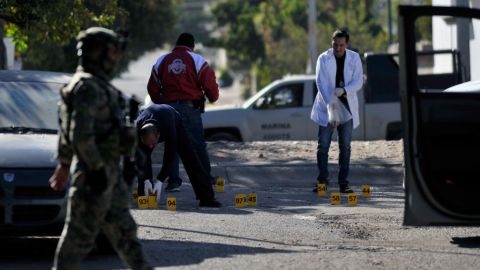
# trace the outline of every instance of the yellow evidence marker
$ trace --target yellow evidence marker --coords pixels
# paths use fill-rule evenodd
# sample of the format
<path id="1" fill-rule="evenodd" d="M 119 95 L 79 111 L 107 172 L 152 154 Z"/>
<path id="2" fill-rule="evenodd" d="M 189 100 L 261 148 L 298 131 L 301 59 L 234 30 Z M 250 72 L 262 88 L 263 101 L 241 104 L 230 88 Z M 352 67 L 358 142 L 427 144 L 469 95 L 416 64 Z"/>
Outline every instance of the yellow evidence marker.
<path id="1" fill-rule="evenodd" d="M 148 196 L 138 196 L 138 205 L 139 209 L 147 209 L 149 205 L 148 202 Z"/>
<path id="2" fill-rule="evenodd" d="M 159 208 L 158 207 L 157 197 L 156 193 L 153 193 L 148 196 L 148 208 L 153 209 Z"/>
<path id="3" fill-rule="evenodd" d="M 176 197 L 167 197 L 167 209 L 172 211 L 176 211 Z"/>
<path id="4" fill-rule="evenodd" d="M 334 205 L 340 205 L 341 200 L 340 193 L 338 192 L 332 192 L 331 195 L 331 204 Z"/>
<path id="5" fill-rule="evenodd" d="M 215 190 L 217 192 L 224 192 L 224 188 L 225 182 L 224 178 L 220 177 L 216 179 L 216 183 Z"/>
<path id="6" fill-rule="evenodd" d="M 327 196 L 327 185 L 325 184 L 319 184 L 321 183 L 317 184 L 317 195 L 320 196 Z"/>
<path id="7" fill-rule="evenodd" d="M 235 197 L 235 207 L 238 208 L 244 208 L 246 206 L 247 200 L 247 195 L 245 194 L 236 194 Z"/>
<path id="8" fill-rule="evenodd" d="M 357 196 L 355 192 L 351 193 L 348 193 L 348 204 L 349 206 L 353 206 L 357 205 Z"/>
<path id="9" fill-rule="evenodd" d="M 371 191 L 371 189 L 369 185 L 362 185 L 361 188 L 362 192 L 362 196 L 365 197 L 370 197 Z"/>
<path id="10" fill-rule="evenodd" d="M 257 194 L 255 193 L 249 193 L 248 196 L 248 206 L 253 207 L 255 207 L 257 204 Z"/>

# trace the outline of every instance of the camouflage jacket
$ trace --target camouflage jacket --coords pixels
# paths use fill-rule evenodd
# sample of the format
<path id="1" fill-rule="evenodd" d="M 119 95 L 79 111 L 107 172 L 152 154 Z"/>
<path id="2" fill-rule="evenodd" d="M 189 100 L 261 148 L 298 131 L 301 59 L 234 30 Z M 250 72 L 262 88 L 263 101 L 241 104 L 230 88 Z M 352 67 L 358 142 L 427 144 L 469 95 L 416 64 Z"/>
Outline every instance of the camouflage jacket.
<path id="1" fill-rule="evenodd" d="M 123 98 L 122 93 L 110 84 L 106 76 L 102 76 L 103 72 L 88 73 L 80 66 L 70 82 L 60 90 L 62 98 L 59 103 L 59 117 L 60 127 L 57 160 L 64 164 L 71 164 L 73 159 L 78 160 L 86 170 L 96 170 L 111 162 L 118 162 L 120 156 L 134 151 L 136 140 L 135 131 L 133 127 L 133 138 L 125 139 L 125 131 L 127 124 L 126 116 L 128 113 L 125 99 Z"/>

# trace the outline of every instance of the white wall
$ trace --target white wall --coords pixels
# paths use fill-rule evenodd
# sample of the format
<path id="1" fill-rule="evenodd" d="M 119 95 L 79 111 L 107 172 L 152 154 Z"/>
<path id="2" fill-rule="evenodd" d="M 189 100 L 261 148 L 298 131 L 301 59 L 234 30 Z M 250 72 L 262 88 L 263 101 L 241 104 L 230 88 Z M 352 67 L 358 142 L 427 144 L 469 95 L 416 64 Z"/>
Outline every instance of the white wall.
<path id="1" fill-rule="evenodd" d="M 457 49 L 456 24 L 449 24 L 443 17 L 435 16 L 432 21 L 433 29 L 432 37 L 433 49 L 437 50 L 442 49 Z M 471 79 L 474 80 L 480 80 L 480 61 L 477 60 L 480 59 L 480 20 L 476 19 L 472 21 L 470 32 L 471 32 L 470 49 L 470 57 Z M 435 62 L 434 73 L 446 72 L 451 71 L 452 62 L 450 56 L 435 56 Z M 438 6 L 452 6 L 456 5 L 456 0 L 433 0 L 431 5 Z M 480 0 L 470 0 L 470 6 L 474 8 L 480 8 Z"/>
<path id="2" fill-rule="evenodd" d="M 480 80 L 480 19 L 475 19 L 477 20 L 473 20 L 472 27 L 473 25 L 472 33 L 473 35 L 473 39 L 471 39 L 470 46 L 470 53 L 471 79 L 474 80 Z M 476 8 L 480 9 L 480 0 L 472 0 L 470 5 L 474 8 Z"/>
<path id="3" fill-rule="evenodd" d="M 13 38 L 10 37 L 2 38 L 6 48 L 6 53 L 7 65 L 6 69 L 13 69 L 14 67 L 14 66 L 15 46 L 13 42 Z"/>

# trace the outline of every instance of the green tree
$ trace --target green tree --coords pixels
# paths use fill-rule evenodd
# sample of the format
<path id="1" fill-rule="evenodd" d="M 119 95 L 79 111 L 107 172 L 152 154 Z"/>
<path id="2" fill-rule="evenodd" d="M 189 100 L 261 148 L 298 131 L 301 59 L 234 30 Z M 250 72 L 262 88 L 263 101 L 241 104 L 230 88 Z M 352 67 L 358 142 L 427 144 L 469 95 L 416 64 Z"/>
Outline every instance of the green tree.
<path id="1" fill-rule="evenodd" d="M 171 24 L 175 23 L 176 0 L 140 0 L 136 1 L 120 0 L 105 0 L 101 1 L 85 0 L 38 0 L 34 1 L 20 0 L 1 0 L 0 16 L 5 22 L 6 35 L 14 37 L 17 49 L 24 55 L 24 67 L 30 69 L 50 70 L 72 72 L 77 64 L 75 49 L 75 38 L 80 30 L 93 26 L 102 26 L 114 29 L 121 29 L 129 32 L 129 43 L 126 55 L 123 59 L 123 68 L 127 67 L 128 62 L 137 58 L 146 51 L 162 46 L 165 40 L 171 37 Z"/>
<path id="2" fill-rule="evenodd" d="M 377 52 L 387 50 L 388 37 L 386 31 L 384 31 L 383 22 L 379 22 L 375 19 L 376 17 L 373 0 L 341 0 L 338 9 L 334 12 L 336 21 L 332 26 L 347 29 L 349 32 L 351 37 L 350 48 L 357 50 L 360 52 L 372 51 Z"/>
<path id="3" fill-rule="evenodd" d="M 226 33 L 217 40 L 217 44 L 225 47 L 230 58 L 258 71 L 258 83 L 260 87 L 288 73 L 304 73 L 307 65 L 308 57 L 307 1 L 276 0 L 264 1 L 258 1 L 250 0 L 246 1 L 222 0 L 213 10 L 219 29 Z M 387 44 L 387 36 L 383 21 L 378 20 L 381 10 L 377 9 L 379 0 L 317 0 L 318 46 L 321 52 L 331 47 L 331 35 L 336 28 L 346 28 L 351 33 L 351 41 L 350 46 L 362 53 L 368 51 L 385 51 Z"/>
<path id="4" fill-rule="evenodd" d="M 163 46 L 163 44 L 172 40 L 175 29 L 171 26 L 176 24 L 179 12 L 178 0 L 119 0 L 119 7 L 129 12 L 118 17 L 113 28 L 122 28 L 129 32 L 129 42 L 127 48 L 126 55 L 122 58 L 121 71 L 127 68 L 129 62 L 137 59 L 146 52 Z"/>
<path id="5" fill-rule="evenodd" d="M 273 80 L 281 77 L 286 74 L 297 74 L 305 72 L 308 56 L 308 38 L 306 30 L 306 6 L 304 1 L 275 0 L 261 3 L 259 7 L 259 12 L 256 17 L 256 21 L 257 29 L 261 29 L 262 37 L 264 42 L 265 58 L 259 61 L 259 74 L 258 81 L 260 86 L 264 86 Z M 303 17 L 305 20 L 297 19 Z"/>
<path id="6" fill-rule="evenodd" d="M 217 22 L 217 26 L 223 29 L 228 33 L 209 43 L 217 46 L 227 48 L 228 58 L 238 62 L 238 66 L 251 65 L 264 58 L 265 54 L 263 41 L 261 34 L 255 26 L 254 17 L 258 12 L 259 0 L 247 0 L 243 1 L 223 1 L 217 4 L 212 10 Z"/>

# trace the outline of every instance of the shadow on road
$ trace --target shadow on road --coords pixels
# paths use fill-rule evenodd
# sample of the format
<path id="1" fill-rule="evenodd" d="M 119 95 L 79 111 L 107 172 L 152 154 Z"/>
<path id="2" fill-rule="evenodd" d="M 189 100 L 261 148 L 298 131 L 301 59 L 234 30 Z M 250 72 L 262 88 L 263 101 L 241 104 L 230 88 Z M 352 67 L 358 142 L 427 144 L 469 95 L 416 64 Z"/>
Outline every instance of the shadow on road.
<path id="1" fill-rule="evenodd" d="M 155 267 L 164 267 L 192 265 L 197 265 L 210 258 L 225 258 L 240 255 L 254 255 L 270 253 L 291 253 L 292 251 L 265 248 L 226 244 L 185 241 L 155 240 L 144 240 L 142 242 L 146 251 L 151 264 Z"/>
<path id="2" fill-rule="evenodd" d="M 480 236 L 475 236 L 473 237 L 453 237 L 451 243 L 460 247 L 465 248 L 480 248 Z"/>
<path id="3" fill-rule="evenodd" d="M 138 226 L 147 227 L 156 229 L 160 229 L 164 231 L 184 232 L 189 233 L 193 233 L 198 234 L 207 235 L 211 237 L 219 237 L 232 239 L 236 239 L 246 241 L 256 242 L 261 243 L 265 243 L 277 245 L 284 245 L 289 246 L 282 242 L 263 240 L 258 239 L 254 238 L 245 237 L 241 237 L 228 234 L 214 233 L 207 232 L 195 230 L 189 230 L 185 229 L 173 228 L 161 226 L 157 226 L 138 224 Z"/>
<path id="4" fill-rule="evenodd" d="M 53 258 L 57 244 L 58 238 L 53 237 L 49 238 L 2 238 L 0 241 L 2 248 L 2 252 L 0 252 L 0 263 L 6 260 L 11 261 L 23 261 L 31 259 L 43 259 L 48 258 L 48 260 L 53 261 Z"/>
<path id="5" fill-rule="evenodd" d="M 0 238 L 1 251 L 0 254 L 0 269 L 4 270 L 9 269 L 50 269 L 53 263 L 55 252 L 59 238 L 57 237 L 10 237 L 6 238 Z M 115 259 L 115 253 L 109 244 L 103 241 L 109 241 L 104 238 L 100 237 L 101 240 L 97 242 L 95 247 L 88 256 L 94 258 L 100 257 L 107 258 L 109 257 Z"/>
<path id="6" fill-rule="evenodd" d="M 198 264 L 207 259 L 212 258 L 221 258 L 230 257 L 238 255 L 253 255 L 265 253 L 283 253 L 292 252 L 286 250 L 225 244 L 184 241 L 158 240 L 143 240 L 142 242 L 144 249 L 151 264 L 155 267 L 160 267 L 190 265 Z M 1 239 L 2 251 L 0 254 L 0 269 L 50 269 L 52 265 L 56 246 L 58 239 L 54 238 L 40 238 L 36 239 Z M 125 267 L 116 254 L 105 254 L 94 252 L 85 259 L 78 269 L 100 270 L 125 268 Z M 157 227 L 167 231 L 169 228 Z"/>

